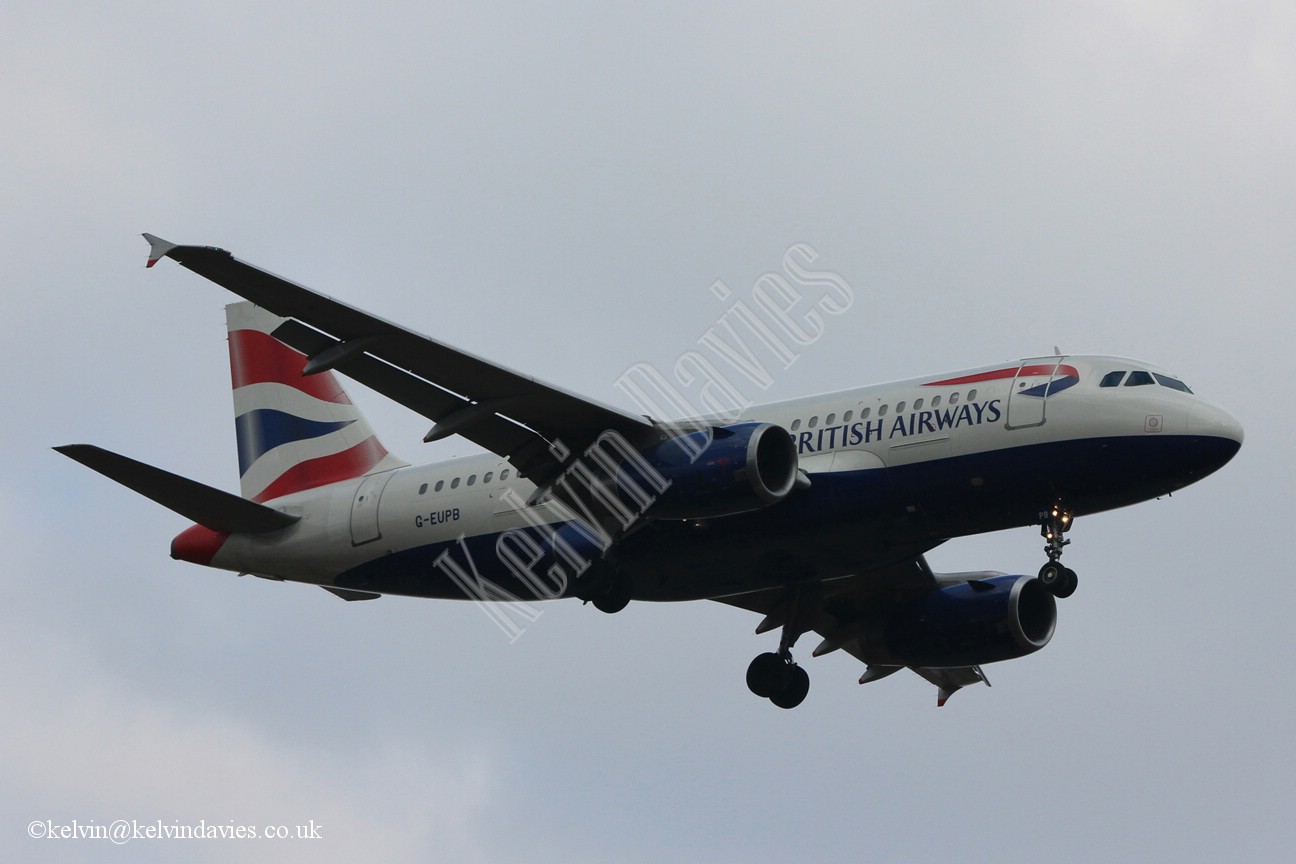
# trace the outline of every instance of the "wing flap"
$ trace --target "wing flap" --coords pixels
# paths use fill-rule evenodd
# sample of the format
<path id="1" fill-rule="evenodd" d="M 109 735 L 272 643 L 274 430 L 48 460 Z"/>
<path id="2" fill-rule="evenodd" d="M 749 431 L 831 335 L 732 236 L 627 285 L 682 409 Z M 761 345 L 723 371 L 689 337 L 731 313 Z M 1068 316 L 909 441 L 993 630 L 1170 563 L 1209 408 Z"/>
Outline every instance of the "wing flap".
<path id="1" fill-rule="evenodd" d="M 859 683 L 865 684 L 888 676 L 906 667 L 938 687 L 938 706 L 943 706 L 950 696 L 959 689 L 974 683 L 989 683 L 979 667 L 909 667 L 873 664 L 865 652 L 862 643 L 866 636 L 864 628 L 868 610 L 878 604 L 892 602 L 936 589 L 946 582 L 963 582 L 982 573 L 936 575 L 921 554 L 894 564 L 859 573 L 847 579 L 823 583 L 821 591 L 802 594 L 797 603 L 788 603 L 788 590 L 777 588 L 717 599 L 721 602 L 765 615 L 756 629 L 758 634 L 784 626 L 794 606 L 797 630 L 804 626 L 822 636 L 823 640 L 813 652 L 813 657 L 843 649 L 867 665 Z"/>
<path id="2" fill-rule="evenodd" d="M 344 600 L 352 602 L 377 599 L 383 595 L 376 593 L 356 590 L 324 585 L 323 589 Z"/>
<path id="3" fill-rule="evenodd" d="M 600 434 L 612 429 L 637 444 L 660 437 L 655 425 L 648 419 L 572 393 L 419 334 L 249 264 L 218 248 L 173 244 L 146 233 L 150 246 L 150 266 L 164 256 L 279 316 L 294 319 L 277 330 L 275 336 L 310 357 L 310 371 L 334 368 L 438 423 L 457 415 L 459 423 L 452 431 L 506 458 L 541 487 L 556 477 L 574 454 L 582 453 Z M 481 413 L 466 424 L 463 409 L 487 404 L 499 407 Z M 551 444 L 563 456 L 550 455 Z"/>
<path id="4" fill-rule="evenodd" d="M 938 690 L 937 707 L 943 707 L 950 696 L 962 687 L 984 682 L 989 687 L 989 682 L 978 665 L 968 667 L 946 667 L 942 668 L 922 667 L 908 667 L 914 672 L 936 686 Z"/>
<path id="5" fill-rule="evenodd" d="M 149 235 L 151 254 L 173 258 L 186 268 L 283 317 L 293 318 L 333 338 L 334 343 L 362 343 L 365 352 L 475 402 L 506 396 L 517 398 L 510 406 L 510 417 L 552 439 L 577 433 L 612 429 L 633 434 L 652 427 L 646 419 L 580 396 L 424 336 L 237 259 L 225 250 L 212 247 L 173 245 Z M 332 358 L 340 370 L 348 372 L 355 355 Z"/>
<path id="6" fill-rule="evenodd" d="M 424 416 L 437 421 L 446 420 L 477 404 L 438 385 L 366 353 L 362 353 L 346 361 L 343 371 L 349 377 Z M 543 464 L 518 464 L 518 455 L 525 445 L 537 439 L 535 432 L 491 412 L 455 432 L 481 447 L 513 461 L 518 470 L 535 475 L 542 473 Z M 274 338 L 309 356 L 323 356 L 333 347 L 343 343 L 297 321 L 290 320 L 274 330 Z"/>

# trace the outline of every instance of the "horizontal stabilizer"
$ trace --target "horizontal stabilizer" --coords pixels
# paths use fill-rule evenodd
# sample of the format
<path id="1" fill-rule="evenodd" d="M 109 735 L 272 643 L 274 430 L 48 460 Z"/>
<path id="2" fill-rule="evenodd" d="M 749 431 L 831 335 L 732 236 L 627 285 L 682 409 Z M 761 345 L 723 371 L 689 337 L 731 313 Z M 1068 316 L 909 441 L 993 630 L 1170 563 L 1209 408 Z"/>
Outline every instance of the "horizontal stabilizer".
<path id="1" fill-rule="evenodd" d="M 285 513 L 92 445 L 75 444 L 55 447 L 57 451 L 197 523 L 215 531 L 231 533 L 264 533 L 284 528 L 300 520 L 300 516 Z"/>

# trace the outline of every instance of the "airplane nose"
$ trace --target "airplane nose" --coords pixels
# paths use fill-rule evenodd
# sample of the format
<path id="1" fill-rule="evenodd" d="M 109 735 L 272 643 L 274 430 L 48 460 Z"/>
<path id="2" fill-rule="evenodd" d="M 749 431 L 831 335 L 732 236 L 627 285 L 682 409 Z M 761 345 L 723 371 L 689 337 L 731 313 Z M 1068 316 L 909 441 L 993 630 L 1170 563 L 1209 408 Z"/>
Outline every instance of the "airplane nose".
<path id="1" fill-rule="evenodd" d="M 1197 402 L 1189 415 L 1188 431 L 1190 435 L 1222 439 L 1234 443 L 1233 453 L 1240 447 L 1244 438 L 1243 429 L 1239 421 L 1224 409 L 1206 402 Z"/>
<path id="2" fill-rule="evenodd" d="M 1239 450 L 1244 438 L 1244 433 L 1240 422 L 1224 409 L 1206 402 L 1197 402 L 1190 413 L 1188 420 L 1188 436 L 1195 441 L 1200 460 L 1198 464 L 1202 476 L 1211 473 L 1230 461 Z"/>

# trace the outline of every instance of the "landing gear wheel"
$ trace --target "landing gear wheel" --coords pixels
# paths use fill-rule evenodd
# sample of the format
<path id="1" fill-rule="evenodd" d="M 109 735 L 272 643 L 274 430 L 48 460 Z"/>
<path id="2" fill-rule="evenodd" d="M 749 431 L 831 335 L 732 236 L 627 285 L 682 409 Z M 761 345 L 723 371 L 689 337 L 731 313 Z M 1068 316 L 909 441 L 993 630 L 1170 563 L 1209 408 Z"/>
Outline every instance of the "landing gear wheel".
<path id="1" fill-rule="evenodd" d="M 633 587 L 630 580 L 624 577 L 614 577 L 609 582 L 605 590 L 591 601 L 596 608 L 602 612 L 609 614 L 614 614 L 625 608 L 630 601 L 633 591 Z"/>
<path id="2" fill-rule="evenodd" d="M 1057 598 L 1064 599 L 1075 593 L 1078 585 L 1078 578 L 1075 572 L 1069 568 L 1065 568 L 1062 583 L 1052 591 Z"/>
<path id="3" fill-rule="evenodd" d="M 1037 577 L 1038 581 L 1053 594 L 1057 595 L 1059 590 L 1064 584 L 1066 580 L 1065 574 L 1067 570 L 1059 561 L 1049 561 L 1040 570 Z"/>
<path id="4" fill-rule="evenodd" d="M 771 702 L 781 708 L 790 709 L 802 703 L 808 694 L 809 686 L 809 677 L 806 671 L 778 653 L 770 652 L 758 655 L 749 665 L 746 678 L 748 686 L 752 693 L 763 698 L 769 698 Z"/>
<path id="5" fill-rule="evenodd" d="M 785 687 L 789 666 L 779 654 L 772 652 L 759 654 L 749 665 L 746 676 L 747 685 L 752 693 L 762 698 L 767 698 Z"/>
<path id="6" fill-rule="evenodd" d="M 1078 584 L 1078 578 L 1073 570 L 1065 567 L 1058 561 L 1050 561 L 1043 566 L 1039 572 L 1037 579 L 1045 588 L 1057 598 L 1062 599 L 1069 597 L 1076 591 Z"/>
<path id="7" fill-rule="evenodd" d="M 807 672 L 798 665 L 788 665 L 786 680 L 783 688 L 769 695 L 771 702 L 782 709 L 791 709 L 802 703 L 808 694 L 809 686 L 809 677 Z"/>

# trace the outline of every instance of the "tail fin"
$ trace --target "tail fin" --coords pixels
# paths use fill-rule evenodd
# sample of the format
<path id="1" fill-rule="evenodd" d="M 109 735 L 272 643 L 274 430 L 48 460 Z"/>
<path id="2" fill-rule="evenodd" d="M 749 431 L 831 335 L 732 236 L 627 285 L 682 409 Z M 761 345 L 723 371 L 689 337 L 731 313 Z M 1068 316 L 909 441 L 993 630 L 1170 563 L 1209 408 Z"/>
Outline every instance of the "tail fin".
<path id="1" fill-rule="evenodd" d="M 242 497 L 258 502 L 343 480 L 388 470 L 407 464 L 389 454 L 331 372 L 302 376 L 308 358 L 270 335 L 284 320 L 247 301 L 226 306 Z"/>

